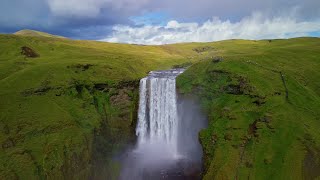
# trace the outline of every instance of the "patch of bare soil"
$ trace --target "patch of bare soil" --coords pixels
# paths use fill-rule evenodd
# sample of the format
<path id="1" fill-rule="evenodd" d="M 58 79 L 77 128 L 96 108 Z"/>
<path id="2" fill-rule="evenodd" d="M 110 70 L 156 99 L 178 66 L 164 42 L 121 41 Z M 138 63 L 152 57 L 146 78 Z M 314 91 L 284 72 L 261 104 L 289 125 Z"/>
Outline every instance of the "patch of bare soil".
<path id="1" fill-rule="evenodd" d="M 25 56 L 26 57 L 31 58 L 35 58 L 40 56 L 36 51 L 29 47 L 25 46 L 24 46 L 22 47 L 21 48 L 21 54 Z"/>
<path id="2" fill-rule="evenodd" d="M 320 149 L 318 149 L 312 150 L 308 148 L 307 151 L 304 161 L 303 172 L 304 170 L 304 179 L 308 180 L 312 180 L 318 178 L 316 177 L 320 177 L 320 160 L 317 156 L 317 152 L 318 154 L 320 153 Z"/>

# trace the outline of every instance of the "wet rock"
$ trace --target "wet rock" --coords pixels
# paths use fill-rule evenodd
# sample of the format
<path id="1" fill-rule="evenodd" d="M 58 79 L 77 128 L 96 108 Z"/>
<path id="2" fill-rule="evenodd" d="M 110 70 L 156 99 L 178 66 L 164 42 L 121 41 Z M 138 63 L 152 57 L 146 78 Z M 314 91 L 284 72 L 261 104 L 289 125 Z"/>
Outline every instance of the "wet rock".
<path id="1" fill-rule="evenodd" d="M 181 174 L 184 179 L 198 179 L 200 178 L 201 170 L 199 167 L 199 164 L 193 162 L 189 160 L 187 160 L 181 159 L 177 164 L 177 172 L 181 171 L 182 172 Z"/>
<path id="2" fill-rule="evenodd" d="M 200 165 L 197 165 L 193 164 L 189 166 L 185 168 L 184 167 L 183 174 L 184 176 L 190 178 L 195 178 L 200 176 L 200 171 L 199 167 L 196 167 Z"/>

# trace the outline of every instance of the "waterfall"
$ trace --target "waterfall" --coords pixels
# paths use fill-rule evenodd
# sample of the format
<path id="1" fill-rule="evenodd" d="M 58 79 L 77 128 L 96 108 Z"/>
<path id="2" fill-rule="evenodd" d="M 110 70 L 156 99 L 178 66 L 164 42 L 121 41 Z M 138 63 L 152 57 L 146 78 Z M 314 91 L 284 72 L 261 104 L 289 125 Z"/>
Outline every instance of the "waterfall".
<path id="1" fill-rule="evenodd" d="M 174 70 L 160 71 L 151 71 L 148 76 L 140 80 L 140 96 L 138 116 L 138 123 L 136 129 L 136 133 L 138 137 L 138 141 L 140 146 L 147 144 L 161 144 L 169 148 L 172 155 L 177 156 L 178 154 L 177 148 L 178 144 L 178 121 L 177 106 L 176 83 L 176 77 L 184 71 L 183 69 L 172 69 Z"/>
<path id="2" fill-rule="evenodd" d="M 162 179 L 170 180 L 187 179 L 200 179 L 202 159 L 202 150 L 198 140 L 198 134 L 200 130 L 206 126 L 207 119 L 202 112 L 197 99 L 189 95 L 177 94 L 176 89 L 176 78 L 179 74 L 183 73 L 184 69 L 175 69 L 164 71 L 151 71 L 148 76 L 140 80 L 140 94 L 138 114 L 138 120 L 136 130 L 136 134 L 138 137 L 138 143 L 124 155 L 121 169 L 120 180 L 139 180 Z"/>

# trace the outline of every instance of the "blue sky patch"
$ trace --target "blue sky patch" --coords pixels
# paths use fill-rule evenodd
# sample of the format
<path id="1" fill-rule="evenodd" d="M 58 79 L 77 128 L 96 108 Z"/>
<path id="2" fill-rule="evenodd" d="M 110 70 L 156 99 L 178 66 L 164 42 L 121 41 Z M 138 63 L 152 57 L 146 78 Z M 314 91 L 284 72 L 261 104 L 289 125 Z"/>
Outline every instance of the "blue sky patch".
<path id="1" fill-rule="evenodd" d="M 169 15 L 163 12 L 149 12 L 139 16 L 132 16 L 129 18 L 134 24 L 138 26 L 145 25 L 166 25 L 169 20 Z"/>

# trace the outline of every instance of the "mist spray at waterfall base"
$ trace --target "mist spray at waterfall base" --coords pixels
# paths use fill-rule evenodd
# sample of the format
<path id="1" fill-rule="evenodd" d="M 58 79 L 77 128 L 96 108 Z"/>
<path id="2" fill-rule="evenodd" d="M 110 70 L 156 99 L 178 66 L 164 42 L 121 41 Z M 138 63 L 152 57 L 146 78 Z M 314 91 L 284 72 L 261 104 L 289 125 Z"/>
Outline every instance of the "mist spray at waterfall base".
<path id="1" fill-rule="evenodd" d="M 183 73 L 184 69 L 174 69 L 165 71 L 153 71 L 149 73 L 148 77 L 141 79 L 140 84 L 140 94 L 138 118 L 138 123 L 136 128 L 136 132 L 138 139 L 136 146 L 127 152 L 121 171 L 120 179 L 125 180 L 146 180 L 167 179 L 171 180 L 188 179 L 200 179 L 201 167 L 202 150 L 198 140 L 198 132 L 207 125 L 207 121 L 200 108 L 196 99 L 190 96 L 178 95 L 176 89 L 176 78 L 179 74 Z"/>

